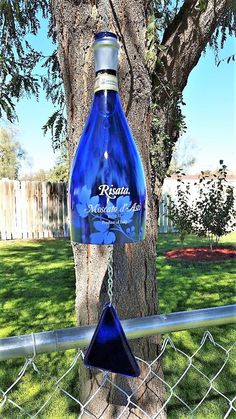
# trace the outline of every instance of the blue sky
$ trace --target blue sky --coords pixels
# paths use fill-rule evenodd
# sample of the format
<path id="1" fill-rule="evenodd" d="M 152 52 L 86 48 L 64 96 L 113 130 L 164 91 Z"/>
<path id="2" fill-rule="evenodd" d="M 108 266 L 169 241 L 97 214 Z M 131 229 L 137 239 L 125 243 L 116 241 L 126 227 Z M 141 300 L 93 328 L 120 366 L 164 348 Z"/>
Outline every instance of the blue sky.
<path id="1" fill-rule="evenodd" d="M 224 160 L 230 170 L 235 170 L 236 152 L 235 138 L 236 132 L 233 115 L 235 111 L 235 63 L 231 61 L 228 65 L 225 61 L 218 68 L 215 64 L 214 53 L 209 47 L 190 75 L 188 82 L 183 95 L 186 106 L 183 107 L 183 111 L 186 116 L 187 132 L 181 137 L 181 145 L 194 144 L 193 152 L 197 161 L 190 171 L 194 174 L 200 170 L 216 168 L 220 159 Z M 39 100 L 22 98 L 17 105 L 17 113 L 20 121 L 16 124 L 18 140 L 27 151 L 31 161 L 31 167 L 24 165 L 22 172 L 31 172 L 42 168 L 47 170 L 52 167 L 55 161 L 55 155 L 52 150 L 50 135 L 44 136 L 41 128 L 53 111 L 53 105 L 46 100 L 42 91 Z M 54 49 L 46 37 L 46 24 L 43 23 L 40 33 L 34 39 L 34 45 L 48 54 Z M 229 38 L 224 49 L 220 53 L 221 59 L 236 52 L 236 44 L 235 39 Z"/>
<path id="2" fill-rule="evenodd" d="M 225 60 L 217 67 L 215 64 L 214 52 L 208 47 L 206 54 L 201 57 L 199 63 L 192 71 L 189 77 L 188 83 L 184 91 L 184 100 L 186 104 L 182 110 L 186 116 L 187 130 L 182 139 L 185 143 L 189 140 L 195 144 L 196 163 L 191 170 L 193 173 L 203 169 L 213 169 L 217 166 L 220 159 L 224 160 L 230 170 L 236 170 L 236 149 L 235 102 L 235 80 L 236 64 L 232 60 L 228 65 Z M 227 57 L 236 52 L 236 44 L 235 39 L 229 38 L 224 48 L 220 53 L 221 58 Z"/>

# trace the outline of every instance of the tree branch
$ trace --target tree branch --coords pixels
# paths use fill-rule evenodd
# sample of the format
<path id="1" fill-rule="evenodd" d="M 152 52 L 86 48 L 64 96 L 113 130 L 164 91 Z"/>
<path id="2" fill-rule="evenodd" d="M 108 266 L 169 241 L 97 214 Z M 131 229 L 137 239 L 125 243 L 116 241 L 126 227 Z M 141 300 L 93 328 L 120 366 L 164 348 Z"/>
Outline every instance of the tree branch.
<path id="1" fill-rule="evenodd" d="M 161 58 L 161 60 L 164 65 L 165 73 L 167 81 L 178 91 L 182 91 L 186 84 L 189 75 L 191 71 L 197 63 L 202 53 L 223 16 L 230 4 L 230 0 L 208 0 L 205 12 L 201 11 L 197 6 L 197 1 L 186 0 L 171 24 L 164 33 L 162 43 L 166 48 Z M 156 71 L 159 72 L 160 68 L 156 67 Z"/>

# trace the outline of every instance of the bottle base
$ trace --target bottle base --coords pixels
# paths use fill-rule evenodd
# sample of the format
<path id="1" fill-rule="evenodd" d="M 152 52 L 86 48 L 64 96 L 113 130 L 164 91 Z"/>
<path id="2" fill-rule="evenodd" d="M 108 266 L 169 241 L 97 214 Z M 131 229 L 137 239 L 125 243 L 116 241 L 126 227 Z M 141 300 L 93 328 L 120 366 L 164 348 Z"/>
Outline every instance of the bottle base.
<path id="1" fill-rule="evenodd" d="M 134 244 L 144 240 L 145 239 L 145 235 L 143 235 L 136 239 L 136 240 L 132 238 L 123 238 L 119 240 L 112 241 L 106 240 L 82 240 L 78 238 L 72 236 L 71 238 L 71 242 L 75 244 L 95 245 L 105 245 L 103 246 L 112 245 L 117 245 L 130 244 Z"/>

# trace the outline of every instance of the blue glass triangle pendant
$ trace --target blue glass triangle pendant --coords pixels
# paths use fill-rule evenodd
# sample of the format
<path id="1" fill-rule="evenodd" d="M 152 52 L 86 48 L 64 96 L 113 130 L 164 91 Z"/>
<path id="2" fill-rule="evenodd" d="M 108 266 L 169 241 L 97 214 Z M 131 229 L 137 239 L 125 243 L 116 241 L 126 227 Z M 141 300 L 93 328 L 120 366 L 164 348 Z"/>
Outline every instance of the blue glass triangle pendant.
<path id="1" fill-rule="evenodd" d="M 104 308 L 97 326 L 85 356 L 84 360 L 85 366 L 99 369 L 116 373 L 130 377 L 138 377 L 140 374 L 140 370 L 136 360 L 132 352 L 126 337 L 117 313 L 114 307 L 111 303 L 107 303 Z"/>

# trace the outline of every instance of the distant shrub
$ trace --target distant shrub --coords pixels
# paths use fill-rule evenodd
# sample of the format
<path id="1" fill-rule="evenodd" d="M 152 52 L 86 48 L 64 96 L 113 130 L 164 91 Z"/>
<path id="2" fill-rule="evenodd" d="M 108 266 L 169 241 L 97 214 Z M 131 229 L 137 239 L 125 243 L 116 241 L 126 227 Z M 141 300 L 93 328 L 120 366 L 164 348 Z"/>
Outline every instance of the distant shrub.
<path id="1" fill-rule="evenodd" d="M 234 230 L 235 226 L 234 194 L 233 187 L 228 183 L 227 176 L 227 168 L 221 160 L 220 167 L 216 173 L 212 175 L 207 174 L 202 171 L 198 182 L 195 183 L 196 192 L 193 199 L 191 199 L 190 188 L 190 183 L 183 180 L 184 176 L 181 172 L 178 175 L 178 183 L 175 200 L 170 198 L 170 202 L 168 206 L 170 217 L 179 232 L 181 241 L 183 241 L 187 234 L 193 233 L 201 237 L 207 237 L 211 248 L 213 244 L 217 244 L 220 238 L 224 235 Z"/>
<path id="2" fill-rule="evenodd" d="M 183 243 L 187 235 L 191 233 L 192 229 L 193 219 L 192 220 L 193 213 L 190 201 L 190 184 L 183 181 L 184 174 L 178 171 L 177 180 L 178 182 L 176 194 L 176 198 L 174 201 L 170 195 L 168 195 L 169 202 L 167 205 L 169 218 L 172 220 L 173 224 L 179 233 L 181 242 Z"/>

